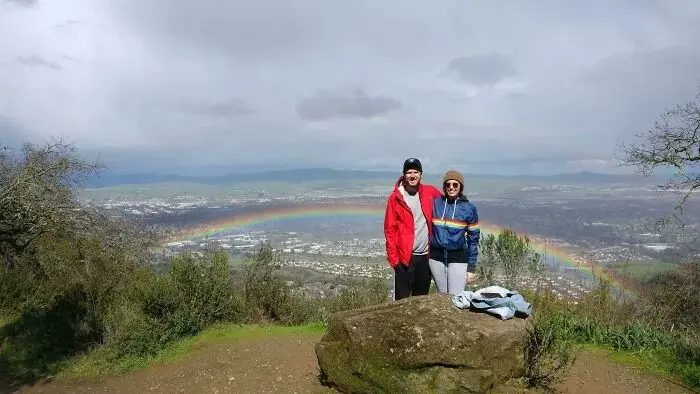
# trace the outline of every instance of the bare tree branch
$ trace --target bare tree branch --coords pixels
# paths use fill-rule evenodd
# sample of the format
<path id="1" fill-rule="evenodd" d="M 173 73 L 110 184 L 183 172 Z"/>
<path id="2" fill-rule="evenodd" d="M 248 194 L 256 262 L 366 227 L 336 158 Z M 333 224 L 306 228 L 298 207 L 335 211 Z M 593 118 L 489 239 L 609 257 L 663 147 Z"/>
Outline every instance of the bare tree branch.
<path id="1" fill-rule="evenodd" d="M 22 149 L 20 157 L 13 156 L 7 148 L 0 149 L 0 256 L 4 256 L 7 264 L 9 256 L 18 254 L 30 244 L 32 240 L 48 232 L 70 232 L 82 228 L 89 222 L 91 214 L 80 205 L 74 194 L 75 187 L 88 176 L 99 171 L 101 167 L 98 163 L 89 163 L 82 160 L 73 147 L 60 139 L 45 146 L 37 146 L 26 143 Z"/>
<path id="2" fill-rule="evenodd" d="M 674 169 L 674 175 L 664 184 L 658 186 L 660 190 L 676 192 L 679 196 L 679 200 L 671 215 L 661 220 L 658 224 L 664 226 L 672 221 L 682 223 L 683 208 L 688 199 L 700 188 L 700 90 L 695 97 L 683 105 L 679 105 L 661 115 L 661 119 L 655 123 L 654 127 L 647 131 L 636 136 L 642 141 L 634 144 L 623 144 L 625 156 L 622 160 L 622 166 L 636 167 L 638 172 L 648 176 L 659 168 Z"/>

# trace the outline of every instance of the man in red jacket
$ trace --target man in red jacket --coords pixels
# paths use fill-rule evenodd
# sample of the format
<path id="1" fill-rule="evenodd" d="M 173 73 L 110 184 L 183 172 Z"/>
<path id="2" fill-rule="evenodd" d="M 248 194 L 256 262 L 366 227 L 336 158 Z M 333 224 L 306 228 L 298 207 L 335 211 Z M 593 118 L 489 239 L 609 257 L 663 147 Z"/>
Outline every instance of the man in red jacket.
<path id="1" fill-rule="evenodd" d="M 422 172 L 422 166 L 419 160 L 415 158 L 409 158 L 404 162 L 403 173 L 396 183 L 393 191 L 388 198 L 384 222 L 384 230 L 388 262 L 395 272 L 395 300 L 415 295 L 423 295 L 428 294 L 432 277 L 430 272 L 428 260 L 429 239 L 432 232 L 432 213 L 433 199 L 440 196 L 441 192 L 433 186 L 421 184 Z"/>

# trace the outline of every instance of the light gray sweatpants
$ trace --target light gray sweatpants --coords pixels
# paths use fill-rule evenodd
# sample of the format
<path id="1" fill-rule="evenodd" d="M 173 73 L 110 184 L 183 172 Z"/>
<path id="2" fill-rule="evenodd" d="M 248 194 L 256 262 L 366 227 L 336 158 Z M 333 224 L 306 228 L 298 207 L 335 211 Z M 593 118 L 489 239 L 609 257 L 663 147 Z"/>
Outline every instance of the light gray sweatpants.
<path id="1" fill-rule="evenodd" d="M 456 295 L 461 293 L 465 289 L 467 270 L 467 263 L 450 263 L 446 264 L 437 260 L 429 259 L 429 267 L 437 288 L 438 293 Z"/>

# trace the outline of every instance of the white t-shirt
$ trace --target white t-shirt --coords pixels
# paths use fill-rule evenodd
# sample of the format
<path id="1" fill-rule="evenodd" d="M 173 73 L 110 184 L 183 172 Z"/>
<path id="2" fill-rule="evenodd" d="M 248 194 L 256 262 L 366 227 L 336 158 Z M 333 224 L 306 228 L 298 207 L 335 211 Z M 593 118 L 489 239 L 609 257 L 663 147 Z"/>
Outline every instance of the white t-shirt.
<path id="1" fill-rule="evenodd" d="M 428 250 L 429 237 L 428 236 L 428 229 L 426 219 L 422 211 L 419 195 L 417 192 L 412 195 L 406 191 L 402 185 L 398 188 L 411 210 L 414 218 L 414 237 L 413 254 L 424 255 L 422 254 L 427 254 Z"/>

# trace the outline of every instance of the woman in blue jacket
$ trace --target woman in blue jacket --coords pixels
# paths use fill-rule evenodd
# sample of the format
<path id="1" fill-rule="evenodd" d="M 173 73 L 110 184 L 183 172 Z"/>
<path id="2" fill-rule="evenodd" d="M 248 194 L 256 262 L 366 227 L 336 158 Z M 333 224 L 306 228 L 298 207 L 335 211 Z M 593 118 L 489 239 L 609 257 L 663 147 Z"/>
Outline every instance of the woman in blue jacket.
<path id="1" fill-rule="evenodd" d="M 433 202 L 433 233 L 431 241 L 429 264 L 438 292 L 455 295 L 463 292 L 468 275 L 469 281 L 473 279 L 477 261 L 480 234 L 477 208 L 463 195 L 464 181 L 462 174 L 457 171 L 451 170 L 446 173 L 443 179 L 443 186 L 444 196 L 435 198 Z"/>

